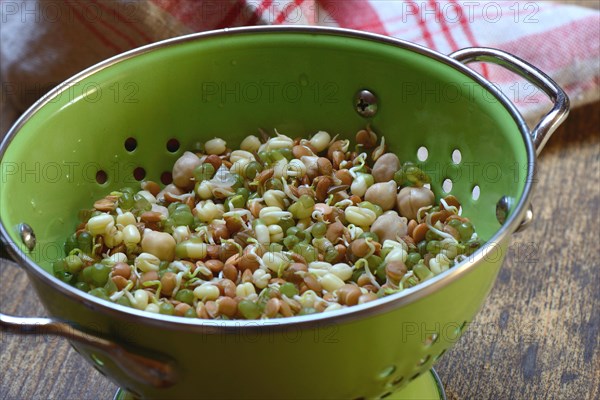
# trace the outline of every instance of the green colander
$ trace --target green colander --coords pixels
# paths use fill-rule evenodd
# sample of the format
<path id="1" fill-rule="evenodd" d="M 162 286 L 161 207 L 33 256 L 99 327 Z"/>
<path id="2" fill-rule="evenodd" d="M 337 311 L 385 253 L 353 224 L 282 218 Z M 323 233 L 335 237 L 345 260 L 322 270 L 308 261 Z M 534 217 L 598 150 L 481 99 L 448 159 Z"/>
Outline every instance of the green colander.
<path id="1" fill-rule="evenodd" d="M 57 87 L 32 107 L 10 131 L 1 146 L 0 232 L 9 252 L 25 270 L 51 318 L 0 317 L 2 327 L 22 333 L 53 334 L 67 337 L 84 358 L 122 387 L 140 398 L 375 398 L 389 395 L 424 374 L 459 337 L 479 310 L 494 281 L 507 250 L 510 235 L 532 218 L 529 208 L 536 154 L 568 112 L 568 99 L 563 91 L 542 72 L 512 55 L 494 49 L 470 48 L 445 56 L 405 41 L 347 30 L 306 27 L 254 27 L 202 33 L 169 40 L 134 50 L 96 65 Z M 170 167 L 184 150 L 215 136 L 225 138 L 232 149 L 247 135 L 275 129 L 290 136 L 307 136 L 321 129 L 348 138 L 369 123 L 401 160 L 418 162 L 432 176 L 435 195 L 456 195 L 486 244 L 464 263 L 418 286 L 373 302 L 324 314 L 260 321 L 205 321 L 150 314 L 100 300 L 59 281 L 51 274 L 51 262 L 62 255 L 62 243 L 77 224 L 77 211 L 113 190 L 143 178 L 166 182 Z M 462 64 L 473 61 L 496 63 L 522 76 L 549 95 L 555 105 L 531 132 L 513 104 L 494 85 Z"/>

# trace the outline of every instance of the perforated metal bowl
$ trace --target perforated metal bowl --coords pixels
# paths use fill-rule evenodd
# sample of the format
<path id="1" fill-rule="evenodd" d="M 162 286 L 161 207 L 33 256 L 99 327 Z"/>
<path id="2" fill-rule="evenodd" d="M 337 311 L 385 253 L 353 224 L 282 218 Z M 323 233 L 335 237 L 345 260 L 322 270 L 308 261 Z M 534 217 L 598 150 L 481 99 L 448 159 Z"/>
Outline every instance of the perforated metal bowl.
<path id="1" fill-rule="evenodd" d="M 118 384 L 144 398 L 358 398 L 383 396 L 429 370 L 439 357 L 452 346 L 480 308 L 493 283 L 507 250 L 510 235 L 527 219 L 536 155 L 549 135 L 566 116 L 569 102 L 563 91 L 542 72 L 513 56 L 493 49 L 466 49 L 447 56 L 401 40 L 347 30 L 306 27 L 257 27 L 201 33 L 158 43 L 120 55 L 82 72 L 45 96 L 18 121 L 1 145 L 2 189 L 0 195 L 1 233 L 9 251 L 27 273 L 52 319 L 36 319 L 0 316 L 2 327 L 25 333 L 52 333 L 68 337 L 78 351 Z M 466 213 L 487 243 L 464 263 L 416 287 L 367 304 L 323 314 L 262 321 L 208 321 L 153 315 L 100 300 L 59 281 L 51 275 L 51 261 L 60 255 L 61 244 L 76 224 L 76 211 L 107 192 L 134 181 L 134 173 L 158 181 L 186 147 L 215 136 L 224 137 L 233 149 L 243 137 L 262 128 L 300 137 L 322 130 L 348 138 L 369 122 L 401 160 L 417 161 L 418 148 L 427 148 L 427 158 L 419 162 L 433 177 L 432 188 L 438 196 L 448 191 L 460 199 Z M 500 64 L 530 81 L 552 98 L 554 107 L 531 132 L 514 105 L 489 82 L 463 65 L 474 60 Z M 454 89 L 452 99 L 440 95 L 445 89 Z M 30 226 L 38 242 L 30 252 L 31 237 Z M 368 90 L 373 97 L 356 98 L 362 90 Z"/>

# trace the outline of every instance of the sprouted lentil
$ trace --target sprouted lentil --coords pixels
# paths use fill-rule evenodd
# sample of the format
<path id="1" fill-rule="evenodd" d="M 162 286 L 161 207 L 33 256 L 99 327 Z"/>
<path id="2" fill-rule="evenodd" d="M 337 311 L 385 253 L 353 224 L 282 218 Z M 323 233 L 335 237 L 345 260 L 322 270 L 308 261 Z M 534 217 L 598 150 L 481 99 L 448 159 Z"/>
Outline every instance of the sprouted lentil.
<path id="1" fill-rule="evenodd" d="M 80 211 L 81 223 L 65 243 L 65 257 L 53 263 L 55 276 L 97 297 L 148 312 L 192 318 L 227 319 L 275 318 L 329 311 L 364 303 L 412 287 L 451 268 L 478 248 L 480 242 L 470 221 L 461 215 L 461 205 L 453 195 L 439 199 L 424 185 L 431 180 L 418 166 L 410 162 L 401 163 L 395 154 L 385 152 L 385 142 L 369 127 L 356 134 L 356 147 L 321 130 L 309 139 L 294 139 L 279 133 L 263 141 L 255 136 L 248 136 L 241 142 L 241 150 L 231 151 L 224 140 L 215 137 L 205 143 L 202 152 L 185 152 L 175 163 L 172 171 L 173 183 L 163 188 L 151 181 L 142 182 L 140 191 L 127 186 L 95 202 L 94 209 Z"/>

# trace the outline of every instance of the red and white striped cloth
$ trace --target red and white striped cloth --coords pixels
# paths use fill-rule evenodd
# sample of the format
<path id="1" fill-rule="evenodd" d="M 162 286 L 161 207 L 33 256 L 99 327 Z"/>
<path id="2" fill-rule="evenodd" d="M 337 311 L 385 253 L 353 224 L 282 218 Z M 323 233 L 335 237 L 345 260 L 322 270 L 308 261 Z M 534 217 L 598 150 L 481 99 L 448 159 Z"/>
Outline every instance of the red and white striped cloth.
<path id="1" fill-rule="evenodd" d="M 60 1 L 54 0 L 20 1 L 0 0 L 1 38 L 2 107 L 21 111 L 47 90 L 78 71 L 113 55 L 152 42 L 189 33 L 226 27 L 265 24 L 292 24 L 338 26 L 388 35 L 417 43 L 446 54 L 465 47 L 480 46 L 495 47 L 517 55 L 543 70 L 558 82 L 568 93 L 574 106 L 597 100 L 600 96 L 600 14 L 597 10 L 547 1 L 524 1 L 394 0 L 258 0 L 254 1 L 238 0 L 205 1 L 183 0 L 116 0 Z M 497 66 L 481 64 L 472 66 L 501 88 L 519 107 L 526 116 L 532 118 L 548 107 L 549 102 L 541 92 Z"/>

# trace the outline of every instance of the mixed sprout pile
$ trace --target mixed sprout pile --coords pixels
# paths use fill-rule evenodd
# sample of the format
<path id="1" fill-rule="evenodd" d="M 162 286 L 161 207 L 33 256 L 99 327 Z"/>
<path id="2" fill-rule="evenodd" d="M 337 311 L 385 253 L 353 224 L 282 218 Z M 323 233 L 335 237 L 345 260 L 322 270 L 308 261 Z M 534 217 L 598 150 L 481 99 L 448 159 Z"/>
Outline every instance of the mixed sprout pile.
<path id="1" fill-rule="evenodd" d="M 61 279 L 102 299 L 154 313 L 204 319 L 253 319 L 285 317 L 330 311 L 367 302 L 412 287 L 445 271 L 464 259 L 481 245 L 470 221 L 461 215 L 461 205 L 453 195 L 437 200 L 429 187 L 429 177 L 412 162 L 401 163 L 395 154 L 386 152 L 385 140 L 368 127 L 356 133 L 356 145 L 321 131 L 306 139 L 294 139 L 276 132 L 274 137 L 246 136 L 238 150 L 230 150 L 223 139 L 208 140 L 198 152 L 185 152 L 174 164 L 171 183 L 164 188 L 152 181 L 141 182 L 141 191 L 128 187 L 112 193 L 94 203 L 94 208 L 80 212 L 81 223 L 65 243 L 65 258 L 54 263 L 54 274 Z"/>

